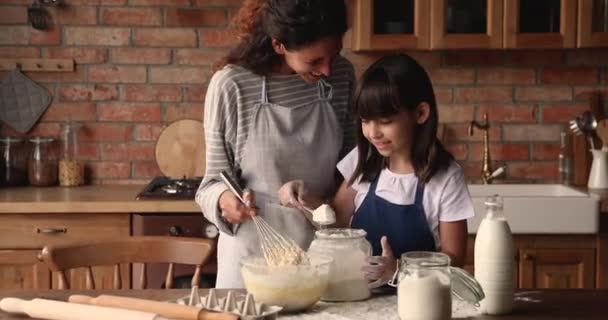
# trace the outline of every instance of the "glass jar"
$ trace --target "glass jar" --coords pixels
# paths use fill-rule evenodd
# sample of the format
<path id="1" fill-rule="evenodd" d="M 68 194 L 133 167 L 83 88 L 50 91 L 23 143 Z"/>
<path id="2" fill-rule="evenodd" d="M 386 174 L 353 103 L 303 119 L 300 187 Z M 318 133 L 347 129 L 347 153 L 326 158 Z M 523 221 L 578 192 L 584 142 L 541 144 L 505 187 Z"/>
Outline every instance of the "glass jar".
<path id="1" fill-rule="evenodd" d="M 30 158 L 28 164 L 28 176 L 30 184 L 34 186 L 50 186 L 57 185 L 58 181 L 58 164 L 56 152 L 56 148 L 54 143 L 55 139 L 51 138 L 47 138 L 35 137 L 29 141 L 33 144 Z"/>
<path id="2" fill-rule="evenodd" d="M 370 296 L 370 289 L 362 271 L 363 266 L 367 257 L 371 255 L 371 246 L 365 237 L 367 233 L 363 230 L 357 229 L 325 229 L 316 231 L 315 238 L 311 244 L 308 252 L 330 256 L 335 258 L 330 270 L 329 283 L 327 290 L 321 299 L 327 301 L 354 301 L 366 299 Z"/>
<path id="3" fill-rule="evenodd" d="M 61 186 L 76 186 L 84 184 L 84 166 L 82 162 L 76 160 L 77 140 L 76 133 L 71 123 L 67 122 L 64 127 L 61 144 L 62 154 L 58 164 L 59 184 Z"/>
<path id="4" fill-rule="evenodd" d="M 18 186 L 27 184 L 27 146 L 24 144 L 23 139 L 8 136 L 0 138 L 0 150 L 2 157 L 2 161 L 0 169 L 0 185 L 5 186 Z"/>

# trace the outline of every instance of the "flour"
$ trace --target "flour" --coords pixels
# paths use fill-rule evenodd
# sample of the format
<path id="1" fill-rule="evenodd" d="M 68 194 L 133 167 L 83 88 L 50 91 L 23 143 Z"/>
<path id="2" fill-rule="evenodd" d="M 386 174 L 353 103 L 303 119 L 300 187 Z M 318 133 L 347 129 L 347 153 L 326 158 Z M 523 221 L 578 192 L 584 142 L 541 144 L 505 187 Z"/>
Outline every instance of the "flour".
<path id="1" fill-rule="evenodd" d="M 321 225 L 328 225 L 332 224 L 336 222 L 336 216 L 335 212 L 330 206 L 326 204 L 322 204 L 322 205 L 315 209 L 312 214 L 313 216 L 313 221 Z"/>
<path id="2" fill-rule="evenodd" d="M 400 280 L 398 288 L 398 313 L 401 320 L 416 320 L 420 319 L 431 320 L 442 320 L 451 319 L 452 308 L 451 289 L 450 284 L 443 284 L 437 276 L 433 275 L 422 276 L 412 275 L 408 275 Z"/>

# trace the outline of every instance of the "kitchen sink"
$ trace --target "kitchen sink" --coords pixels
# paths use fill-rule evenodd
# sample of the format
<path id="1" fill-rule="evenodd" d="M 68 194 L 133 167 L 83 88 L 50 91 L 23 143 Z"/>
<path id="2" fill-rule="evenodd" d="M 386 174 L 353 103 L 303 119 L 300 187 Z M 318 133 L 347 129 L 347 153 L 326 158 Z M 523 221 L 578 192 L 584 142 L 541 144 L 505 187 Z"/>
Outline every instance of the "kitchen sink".
<path id="1" fill-rule="evenodd" d="M 474 218 L 468 220 L 468 233 L 476 233 L 478 227 L 485 215 L 485 207 L 484 202 L 486 197 L 497 194 L 503 197 L 505 215 L 514 234 L 588 234 L 597 233 L 599 224 L 599 197 L 591 195 L 584 191 L 568 186 L 557 184 L 492 184 L 488 185 L 470 184 L 468 188 L 473 200 L 474 209 L 476 214 Z"/>

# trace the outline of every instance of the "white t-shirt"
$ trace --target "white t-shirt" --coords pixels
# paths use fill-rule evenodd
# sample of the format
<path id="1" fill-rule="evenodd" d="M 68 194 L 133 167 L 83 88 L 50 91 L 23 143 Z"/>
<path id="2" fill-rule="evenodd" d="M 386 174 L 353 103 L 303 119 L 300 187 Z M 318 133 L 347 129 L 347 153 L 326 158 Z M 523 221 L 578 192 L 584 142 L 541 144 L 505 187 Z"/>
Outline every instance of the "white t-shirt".
<path id="1" fill-rule="evenodd" d="M 454 160 L 447 169 L 436 173 L 424 187 L 423 205 L 429 227 L 433 233 L 437 249 L 440 244 L 438 229 L 439 221 L 448 222 L 463 220 L 473 217 L 474 213 L 472 202 L 466 183 L 462 167 Z M 386 168 L 381 171 L 376 189 L 376 195 L 394 204 L 405 205 L 414 204 L 418 178 L 413 174 L 400 174 L 392 172 Z M 354 173 L 358 159 L 358 149 L 354 147 L 336 166 L 347 182 Z M 357 192 L 355 198 L 355 211 L 361 206 L 370 188 L 370 182 L 361 183 L 358 178 L 351 187 Z"/>

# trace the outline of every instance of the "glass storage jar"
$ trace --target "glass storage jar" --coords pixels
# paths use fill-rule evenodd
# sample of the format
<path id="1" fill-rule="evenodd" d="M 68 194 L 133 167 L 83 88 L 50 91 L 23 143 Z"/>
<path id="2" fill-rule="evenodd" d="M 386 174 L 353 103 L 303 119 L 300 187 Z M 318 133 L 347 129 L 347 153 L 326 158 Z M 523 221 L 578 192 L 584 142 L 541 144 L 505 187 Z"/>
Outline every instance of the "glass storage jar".
<path id="1" fill-rule="evenodd" d="M 84 164 L 80 161 L 76 160 L 77 140 L 76 132 L 73 127 L 72 123 L 69 122 L 65 124 L 62 136 L 61 147 L 62 154 L 58 164 L 59 186 L 78 186 L 84 184 Z"/>
<path id="2" fill-rule="evenodd" d="M 0 138 L 0 150 L 2 157 L 2 161 L 0 169 L 0 185 L 5 186 L 18 186 L 27 184 L 27 146 L 21 138 L 7 136 Z"/>
<path id="3" fill-rule="evenodd" d="M 28 164 L 28 176 L 30 184 L 34 186 L 50 186 L 57 185 L 58 181 L 58 163 L 56 151 L 56 147 L 54 143 L 55 139 L 49 138 L 36 137 L 29 140 L 31 141 L 32 147 L 31 155 Z"/>
<path id="4" fill-rule="evenodd" d="M 330 256 L 334 258 L 333 266 L 331 266 L 329 278 L 329 285 L 327 290 L 321 299 L 327 301 L 354 301 L 366 299 L 370 296 L 370 290 L 368 287 L 368 282 L 364 277 L 362 269 L 366 258 L 371 255 L 371 246 L 366 239 L 366 231 L 358 229 L 337 229 L 325 229 L 316 231 L 314 239 L 309 248 L 308 252 Z"/>

